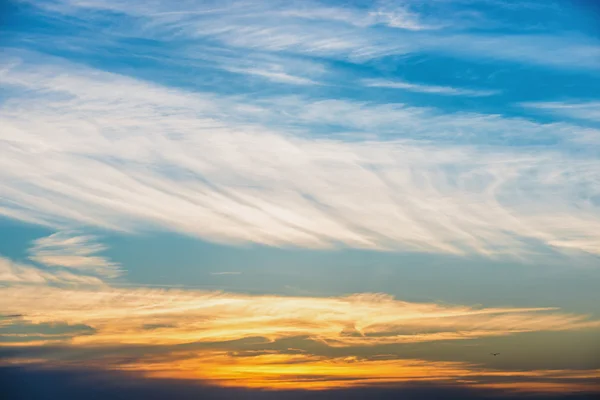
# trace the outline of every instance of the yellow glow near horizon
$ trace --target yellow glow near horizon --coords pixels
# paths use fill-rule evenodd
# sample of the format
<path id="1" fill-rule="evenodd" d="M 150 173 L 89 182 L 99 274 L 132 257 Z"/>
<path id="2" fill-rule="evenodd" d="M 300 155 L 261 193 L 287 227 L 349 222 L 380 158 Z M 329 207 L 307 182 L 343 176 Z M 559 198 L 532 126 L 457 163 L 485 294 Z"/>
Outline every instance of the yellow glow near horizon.
<path id="1" fill-rule="evenodd" d="M 417 383 L 427 383 L 505 389 L 513 391 L 542 393 L 549 392 L 585 392 L 599 389 L 589 381 L 600 378 L 600 370 L 573 371 L 569 370 L 541 370 L 519 371 L 496 370 L 463 362 L 446 362 L 415 359 L 394 359 L 382 360 L 353 357 L 328 357 L 305 354 L 287 354 L 276 352 L 251 356 L 232 356 L 230 352 L 205 350 L 200 352 L 176 352 L 159 356 L 145 356 L 141 360 L 125 362 L 113 362 L 109 359 L 92 360 L 74 365 L 139 373 L 150 378 L 183 379 L 196 380 L 224 387 L 238 387 L 268 390 L 300 389 L 307 390 L 320 390 L 377 386 L 395 387 Z M 44 364 L 44 359 L 23 359 L 17 364 Z M 70 367 L 69 361 L 54 361 L 50 365 Z"/>
<path id="2" fill-rule="evenodd" d="M 356 348 L 371 348 L 374 355 L 380 345 L 459 340 L 508 335 L 523 332 L 570 330 L 599 327 L 600 323 L 583 315 L 566 314 L 552 308 L 478 308 L 463 306 L 404 302 L 383 294 L 362 294 L 340 297 L 293 297 L 184 290 L 96 287 L 92 289 L 21 285 L 0 288 L 0 294 L 5 301 L 0 307 L 0 312 L 9 315 L 20 315 L 17 322 L 29 324 L 50 324 L 59 322 L 67 326 L 86 325 L 93 329 L 93 333 L 81 331 L 55 335 L 8 334 L 12 339 L 1 346 L 40 346 L 58 344 L 71 351 L 86 350 L 91 354 L 76 362 L 78 366 L 130 371 L 157 378 L 197 379 L 217 385 L 267 389 L 308 389 L 315 390 L 376 385 L 399 385 L 425 381 L 481 386 L 504 385 L 511 390 L 534 391 L 553 390 L 576 391 L 589 386 L 588 380 L 600 376 L 599 371 L 502 371 L 463 362 L 428 361 L 419 359 L 403 359 L 396 354 L 385 358 L 352 356 L 340 357 L 315 355 L 304 349 L 282 349 L 235 353 L 228 341 L 255 338 L 268 342 L 289 338 L 302 337 L 330 348 L 346 348 L 349 354 Z M 136 346 L 154 346 L 158 353 L 136 355 L 133 359 L 106 355 L 103 350 L 116 346 L 135 351 Z M 69 361 L 50 356 L 46 358 L 23 358 L 20 362 L 57 366 L 69 366 Z M 216 348 L 178 350 L 182 344 L 218 344 Z M 498 377 L 505 380 L 518 378 L 519 383 L 497 382 Z M 561 385 L 549 385 L 547 379 L 560 379 Z"/>

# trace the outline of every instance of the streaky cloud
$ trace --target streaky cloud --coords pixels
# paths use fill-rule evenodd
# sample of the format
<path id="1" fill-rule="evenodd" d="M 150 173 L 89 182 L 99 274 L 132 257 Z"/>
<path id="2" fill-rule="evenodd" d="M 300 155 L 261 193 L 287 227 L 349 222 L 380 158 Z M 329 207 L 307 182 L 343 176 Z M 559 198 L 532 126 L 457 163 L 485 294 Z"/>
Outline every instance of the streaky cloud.
<path id="1" fill-rule="evenodd" d="M 248 68 L 231 68 L 224 68 L 230 72 L 261 77 L 272 81 L 297 85 L 316 85 L 320 83 L 308 78 L 292 75 L 280 70 L 277 68 L 266 69 Z"/>
<path id="2" fill-rule="evenodd" d="M 600 101 L 579 101 L 563 102 L 557 101 L 553 102 L 532 102 L 520 103 L 523 107 L 551 114 L 560 117 L 564 117 L 590 121 L 595 122 L 600 122 Z"/>
<path id="3" fill-rule="evenodd" d="M 27 285 L 17 282 L 10 286 L 0 288 L 0 292 L 6 301 L 0 309 L 3 314 L 22 314 L 21 321 L 34 324 L 59 322 L 74 325 L 82 324 L 96 329 L 94 335 L 76 336 L 68 339 L 70 344 L 76 346 L 151 345 L 173 345 L 204 342 L 231 341 L 259 337 L 270 341 L 296 337 L 305 337 L 332 347 L 372 346 L 443 341 L 461 341 L 489 337 L 511 335 L 527 332 L 577 330 L 600 327 L 600 321 L 590 319 L 587 315 L 569 314 L 554 308 L 497 307 L 481 308 L 456 305 L 440 305 L 433 303 L 414 303 L 398 300 L 389 295 L 374 293 L 362 293 L 339 297 L 302 297 L 267 295 L 255 295 L 197 290 L 159 289 L 140 287 L 116 288 L 105 285 L 101 287 L 53 287 L 44 282 L 34 285 Z M 155 329 L 148 329 L 149 323 Z"/>
<path id="4" fill-rule="evenodd" d="M 71 273 L 70 271 L 54 270 L 43 270 L 31 265 L 15 262 L 7 258 L 0 255 L 0 283 L 5 284 L 44 284 L 51 283 L 77 285 L 102 285 L 103 281 L 97 277 Z"/>
<path id="5" fill-rule="evenodd" d="M 598 134 L 593 129 L 565 123 L 546 124 L 494 115 L 441 112 L 430 108 L 371 104 L 338 100 L 310 101 L 295 97 L 253 99 L 185 91 L 68 64 L 40 64 L 13 60 L 5 64 L 0 83 L 16 93 L 28 92 L 27 98 L 14 96 L 2 104 L 1 188 L 0 213 L 13 218 L 36 221 L 59 228 L 76 225 L 130 232 L 166 229 L 220 242 L 327 248 L 340 245 L 359 248 L 524 257 L 537 253 L 540 245 L 568 253 L 576 250 L 596 254 L 600 248 L 600 220 L 597 202 L 600 164 L 584 138 Z M 323 125 L 356 131 L 363 137 L 352 141 L 335 138 L 336 131 L 317 137 L 310 132 Z M 542 140 L 558 145 L 506 146 L 514 138 L 520 141 Z M 577 150 L 577 158 L 570 155 L 569 149 Z M 77 164 L 79 173 L 73 174 L 72 166 Z"/>
<path id="6" fill-rule="evenodd" d="M 212 272 L 209 274 L 213 275 L 217 275 L 215 276 L 222 275 L 238 275 L 242 274 L 242 272 L 236 271 L 224 271 L 222 272 Z"/>
<path id="7" fill-rule="evenodd" d="M 362 81 L 365 86 L 370 87 L 379 87 L 405 90 L 414 92 L 436 94 L 454 96 L 462 96 L 479 97 L 492 96 L 500 93 L 500 91 L 492 90 L 479 90 L 459 88 L 444 86 L 427 85 L 396 80 L 393 81 L 380 79 L 367 79 Z"/>
<path id="8" fill-rule="evenodd" d="M 33 242 L 33 246 L 29 249 L 30 255 L 30 260 L 52 267 L 60 267 L 96 275 L 109 278 L 113 278 L 119 276 L 121 272 L 118 264 L 95 254 L 106 250 L 106 247 L 98 243 L 96 238 L 91 235 L 81 235 L 74 232 L 59 232 L 46 237 L 38 239 Z"/>
<path id="9" fill-rule="evenodd" d="M 584 315 L 568 314 L 554 308 L 496 307 L 478 307 L 407 302 L 385 294 L 365 293 L 335 297 L 299 297 L 185 290 L 148 289 L 143 287 L 117 288 L 107 286 L 91 288 L 55 287 L 44 281 L 32 286 L 16 281 L 8 286 L 0 286 L 0 294 L 5 301 L 0 306 L 1 314 L 20 315 L 18 323 L 9 329 L 23 334 L 0 336 L 0 350 L 16 349 L 1 365 L 36 365 L 54 368 L 79 367 L 137 372 L 155 378 L 204 379 L 216 385 L 277 389 L 291 388 L 320 389 L 381 385 L 399 385 L 416 381 L 463 379 L 470 384 L 500 384 L 509 382 L 522 392 L 546 392 L 556 389 L 548 379 L 562 380 L 564 392 L 588 389 L 586 380 L 594 377 L 597 371 L 540 370 L 520 371 L 494 369 L 466 362 L 425 360 L 382 354 L 376 357 L 312 355 L 310 348 L 278 348 L 253 351 L 235 351 L 234 341 L 251 340 L 260 343 L 274 343 L 278 340 L 300 338 L 332 348 L 376 348 L 383 346 L 442 341 L 461 341 L 531 332 L 580 330 L 600 327 L 600 322 Z M 56 333 L 60 325 L 65 332 Z M 521 385 L 513 384 L 516 377 Z"/>
<path id="10" fill-rule="evenodd" d="M 416 54 L 439 54 L 478 60 L 494 60 L 556 68 L 594 70 L 600 67 L 600 43 L 592 37 L 559 32 L 548 32 L 531 33 L 531 27 L 516 25 L 508 32 L 491 32 L 486 34 L 468 29 L 472 22 L 461 28 L 440 14 L 433 22 L 422 21 L 424 14 L 404 5 L 340 11 L 334 7 L 299 7 L 293 2 L 275 4 L 259 2 L 235 1 L 220 5 L 212 3 L 182 2 L 175 5 L 168 1 L 145 2 L 139 1 L 124 2 L 112 0 L 85 2 L 70 0 L 52 2 L 29 2 L 51 16 L 70 15 L 82 22 L 93 21 L 98 12 L 122 16 L 128 21 L 119 28 L 119 36 L 151 38 L 165 43 L 181 39 L 199 42 L 204 39 L 215 40 L 225 47 L 272 53 L 287 53 L 347 60 L 359 63 L 391 55 Z M 105 36 L 116 34 L 113 26 L 110 31 L 105 29 Z M 484 20 L 480 25 L 491 25 Z"/>

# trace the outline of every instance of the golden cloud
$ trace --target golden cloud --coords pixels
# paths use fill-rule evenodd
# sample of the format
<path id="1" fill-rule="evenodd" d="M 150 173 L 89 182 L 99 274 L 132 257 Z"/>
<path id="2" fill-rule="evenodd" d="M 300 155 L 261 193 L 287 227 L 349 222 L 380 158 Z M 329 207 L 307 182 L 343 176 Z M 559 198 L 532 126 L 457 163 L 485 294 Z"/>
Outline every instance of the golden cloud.
<path id="1" fill-rule="evenodd" d="M 557 390 L 554 380 L 559 379 L 564 391 L 584 390 L 591 376 L 599 376 L 598 371 L 498 371 L 463 362 L 428 361 L 393 357 L 346 357 L 315 355 L 303 350 L 285 349 L 238 353 L 227 347 L 227 341 L 261 337 L 267 342 L 300 337 L 332 347 L 352 349 L 356 347 L 371 348 L 381 345 L 424 342 L 462 340 L 527 332 L 567 330 L 599 327 L 600 322 L 583 315 L 565 314 L 554 308 L 479 308 L 464 306 L 405 302 L 383 294 L 358 294 L 340 297 L 296 297 L 166 289 L 94 287 L 89 289 L 32 285 L 16 285 L 0 288 L 3 300 L 0 311 L 6 315 L 17 315 L 16 322 L 31 324 L 63 323 L 67 326 L 82 325 L 93 328 L 93 334 L 66 333 L 62 336 L 39 333 L 10 333 L 11 341 L 4 346 L 41 346 L 59 343 L 69 349 L 97 349 L 85 358 L 72 361 L 84 366 L 137 372 L 152 377 L 200 379 L 219 385 L 274 389 L 296 388 L 315 389 L 377 385 L 398 385 L 418 381 L 441 381 L 445 384 L 494 385 L 512 390 Z M 139 346 L 153 346 L 162 350 L 129 357 L 115 356 L 101 351 L 110 347 L 135 348 Z M 49 357 L 12 359 L 11 363 L 39 363 L 56 366 L 70 364 L 67 360 Z M 188 344 L 209 344 L 220 343 L 218 347 L 181 351 L 181 346 Z"/>
<path id="2" fill-rule="evenodd" d="M 232 293 L 134 288 L 128 289 L 104 287 L 92 290 L 31 286 L 15 286 L 0 289 L 4 301 L 3 312 L 13 314 L 23 314 L 23 320 L 32 323 L 64 322 L 70 324 L 84 324 L 96 328 L 96 334 L 69 338 L 73 345 L 132 344 L 172 345 L 185 343 L 233 340 L 251 337 L 261 337 L 271 340 L 297 336 L 305 336 L 332 346 L 368 346 L 384 344 L 470 339 L 487 336 L 497 336 L 523 332 L 576 329 L 600 326 L 600 321 L 590 320 L 584 315 L 564 314 L 552 308 L 476 308 L 464 306 L 446 306 L 430 303 L 412 303 L 397 300 L 390 296 L 381 294 L 360 294 L 342 297 L 293 297 L 266 295 L 256 296 Z M 154 325 L 155 329 L 145 329 L 148 324 Z"/>

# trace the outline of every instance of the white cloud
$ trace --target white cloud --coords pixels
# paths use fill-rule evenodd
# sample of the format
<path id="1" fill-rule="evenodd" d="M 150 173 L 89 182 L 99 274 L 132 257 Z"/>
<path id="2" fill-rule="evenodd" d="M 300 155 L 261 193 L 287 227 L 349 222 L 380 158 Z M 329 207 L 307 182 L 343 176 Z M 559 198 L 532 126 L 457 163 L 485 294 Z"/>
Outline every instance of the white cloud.
<path id="1" fill-rule="evenodd" d="M 105 285 L 103 279 L 118 277 L 121 273 L 119 265 L 103 257 L 94 254 L 102 251 L 106 248 L 95 241 L 95 237 L 88 235 L 78 235 L 72 232 L 58 232 L 49 236 L 34 240 L 29 250 L 29 259 L 41 265 L 37 266 L 15 262 L 0 255 L 0 283 L 17 284 L 45 285 L 49 284 L 90 285 L 100 286 Z"/>
<path id="2" fill-rule="evenodd" d="M 291 2 L 272 3 L 241 1 L 233 1 L 225 4 L 211 3 L 157 1 L 153 2 L 103 0 L 89 1 L 63 0 L 51 3 L 33 3 L 51 13 L 75 16 L 83 23 L 93 23 L 97 11 L 109 11 L 127 16 L 128 22 L 119 27 L 119 35 L 150 38 L 167 42 L 172 39 L 183 38 L 189 41 L 216 40 L 221 46 L 256 51 L 277 52 L 344 59 L 361 62 L 391 54 L 432 53 L 479 59 L 491 59 L 562 68 L 595 69 L 600 67 L 600 43 L 593 38 L 580 36 L 532 34 L 524 26 L 511 26 L 511 34 L 469 32 L 454 26 L 464 13 L 451 13 L 437 16 L 434 22 L 423 21 L 423 15 L 405 5 L 377 6 L 367 9 L 347 7 L 342 10 L 317 4 L 313 7 Z M 114 35 L 116 27 L 112 26 L 103 35 Z M 447 26 L 454 28 L 448 32 L 442 28 Z M 482 26 L 490 27 L 487 20 Z M 468 15 L 479 14 L 471 11 Z"/>
<path id="3" fill-rule="evenodd" d="M 276 82 L 298 85 L 315 85 L 319 82 L 303 77 L 292 75 L 277 68 L 262 69 L 254 68 L 242 68 L 228 67 L 230 68 L 225 68 L 227 71 L 237 73 L 261 77 Z"/>
<path id="4" fill-rule="evenodd" d="M 32 246 L 29 250 L 31 260 L 52 267 L 60 267 L 90 274 L 94 274 L 105 277 L 113 278 L 119 276 L 121 272 L 118 264 L 111 261 L 104 257 L 95 254 L 104 251 L 106 247 L 96 242 L 96 237 L 89 235 L 78 235 L 72 232 L 59 232 L 46 237 L 35 240 Z"/>
<path id="5" fill-rule="evenodd" d="M 375 79 L 366 79 L 362 81 L 365 86 L 372 87 L 381 87 L 405 90 L 415 92 L 436 94 L 454 96 L 465 96 L 476 97 L 491 96 L 499 93 L 499 91 L 493 90 L 478 90 L 459 88 L 444 86 L 439 86 L 420 84 L 397 80 L 389 81 L 391 80 Z"/>
<path id="6" fill-rule="evenodd" d="M 217 275 L 215 276 L 222 275 L 238 275 L 242 274 L 242 272 L 232 271 L 225 271 L 223 272 L 212 272 L 209 274 L 213 275 Z"/>
<path id="7" fill-rule="evenodd" d="M 600 101 L 588 101 L 586 102 L 530 102 L 520 104 L 524 107 L 534 109 L 556 115 L 560 117 L 566 117 L 570 118 L 600 122 Z"/>
<path id="8" fill-rule="evenodd" d="M 15 262 L 7 258 L 0 256 L 0 283 L 17 284 L 46 284 L 50 283 L 59 284 L 74 284 L 97 285 L 103 285 L 102 281 L 96 277 L 74 274 L 66 271 L 48 270 L 43 270 L 30 265 Z"/>
<path id="9" fill-rule="evenodd" d="M 502 146 L 503 141 L 549 140 L 567 146 L 590 130 L 567 124 L 538 124 L 527 120 L 477 114 L 445 114 L 426 108 L 333 101 L 311 101 L 295 98 L 254 99 L 187 92 L 67 64 L 61 66 L 7 63 L 0 78 L 0 84 L 11 86 L 15 95 L 2 103 L 0 161 L 0 212 L 11 217 L 37 220 L 56 227 L 89 225 L 118 230 L 168 229 L 215 241 L 259 243 L 278 246 L 329 247 L 339 244 L 352 247 L 454 253 L 528 255 L 539 245 L 597 253 L 600 248 L 600 218 L 598 207 L 600 161 L 581 151 L 576 159 L 556 146 L 535 147 L 535 151 Z M 335 139 L 335 134 L 316 138 L 309 131 L 333 124 L 374 139 L 349 141 Z"/>
<path id="10" fill-rule="evenodd" d="M 369 16 L 374 18 L 376 22 L 381 23 L 393 28 L 397 28 L 412 31 L 433 30 L 442 28 L 442 25 L 435 25 L 422 22 L 419 14 L 412 12 L 405 8 L 395 7 L 391 10 L 378 10 L 369 12 Z"/>
<path id="11" fill-rule="evenodd" d="M 294 56 L 259 53 L 246 53 L 207 46 L 196 47 L 192 46 L 189 50 L 174 49 L 170 54 L 171 58 L 163 57 L 165 62 L 192 67 L 196 67 L 220 69 L 228 72 L 252 76 L 273 82 L 297 85 L 320 85 L 319 81 L 329 72 L 323 63 Z"/>
<path id="12" fill-rule="evenodd" d="M 304 2 L 294 4 L 292 3 L 282 10 L 270 11 L 275 14 L 286 17 L 302 18 L 310 20 L 319 20 L 331 22 L 341 22 L 363 28 L 380 24 L 389 27 L 414 31 L 439 29 L 443 26 L 439 24 L 433 24 L 422 21 L 423 17 L 418 13 L 410 11 L 407 4 L 395 4 L 391 6 L 382 4 L 381 2 L 374 2 L 373 7 L 369 9 L 352 8 L 351 6 L 341 7 L 324 6 L 318 3 Z"/>

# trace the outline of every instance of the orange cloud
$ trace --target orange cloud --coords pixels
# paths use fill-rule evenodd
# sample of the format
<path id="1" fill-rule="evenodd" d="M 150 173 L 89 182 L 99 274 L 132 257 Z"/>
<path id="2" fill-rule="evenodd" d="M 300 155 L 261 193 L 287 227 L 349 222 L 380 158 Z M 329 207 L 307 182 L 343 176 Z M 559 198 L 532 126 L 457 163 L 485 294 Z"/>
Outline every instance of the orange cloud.
<path id="1" fill-rule="evenodd" d="M 565 314 L 554 308 L 483 308 L 404 302 L 383 294 L 362 294 L 340 297 L 295 297 L 181 290 L 97 287 L 89 288 L 57 287 L 22 284 L 0 288 L 0 313 L 19 316 L 17 321 L 33 324 L 60 322 L 71 325 L 83 324 L 93 329 L 93 334 L 70 334 L 62 338 L 36 333 L 13 333 L 7 346 L 39 346 L 60 343 L 67 349 L 92 349 L 89 355 L 77 360 L 78 365 L 138 372 L 151 377 L 200 379 L 217 385 L 275 389 L 295 388 L 316 389 L 378 385 L 398 385 L 418 381 L 441 381 L 445 384 L 487 385 L 533 391 L 561 387 L 566 391 L 584 390 L 598 371 L 505 371 L 485 369 L 481 366 L 467 363 L 399 359 L 395 356 L 390 359 L 316 356 L 305 351 L 268 350 L 255 353 L 235 354 L 224 342 L 259 337 L 272 341 L 300 337 L 332 347 L 372 347 L 390 344 L 461 340 L 539 331 L 568 330 L 599 327 L 600 322 L 581 315 Z M 116 347 L 134 349 L 138 346 L 153 346 L 162 350 L 127 359 L 106 354 L 101 350 Z M 183 352 L 176 350 L 179 346 L 192 343 L 209 345 L 221 341 L 221 347 Z M 23 357 L 22 362 L 40 362 L 58 367 L 69 362 L 61 359 Z M 562 386 L 551 385 L 558 380 Z"/>
<path id="2" fill-rule="evenodd" d="M 476 308 L 464 306 L 443 306 L 435 304 L 403 302 L 383 294 L 364 294 L 341 297 L 293 297 L 266 295 L 254 296 L 241 294 L 184 290 L 94 288 L 93 290 L 30 286 L 14 286 L 0 289 L 0 293 L 6 301 L 1 308 L 4 313 L 24 314 L 23 319 L 31 323 L 60 322 L 89 325 L 97 331 L 94 335 L 76 336 L 69 340 L 75 345 L 132 344 L 174 345 L 183 343 L 233 340 L 251 337 L 261 337 L 271 340 L 297 336 L 306 336 L 334 347 L 357 346 L 372 346 L 384 344 L 471 339 L 481 337 L 505 335 L 522 332 L 580 329 L 600 326 L 600 321 L 590 320 L 584 315 L 565 314 L 551 308 Z M 156 329 L 145 329 L 147 324 L 154 324 Z"/>
<path id="3" fill-rule="evenodd" d="M 319 390 L 376 386 L 397 387 L 419 383 L 434 383 L 444 385 L 458 385 L 523 392 L 547 393 L 598 392 L 600 388 L 594 381 L 600 377 L 600 370 L 573 371 L 569 370 L 541 370 L 519 371 L 496 370 L 464 362 L 429 361 L 417 359 L 368 359 L 357 357 L 329 357 L 306 354 L 289 354 L 273 351 L 241 356 L 222 350 L 204 350 L 199 352 L 176 352 L 155 356 L 146 356 L 134 361 L 104 358 L 82 362 L 78 361 L 54 360 L 50 365 L 67 367 L 71 366 L 99 368 L 139 373 L 147 377 L 197 380 L 219 386 L 274 390 L 296 389 Z M 26 358 L 21 360 L 20 364 L 48 363 L 48 360 Z"/>

